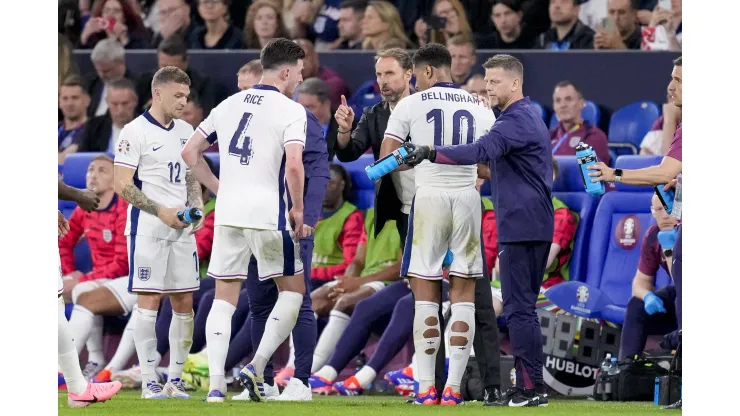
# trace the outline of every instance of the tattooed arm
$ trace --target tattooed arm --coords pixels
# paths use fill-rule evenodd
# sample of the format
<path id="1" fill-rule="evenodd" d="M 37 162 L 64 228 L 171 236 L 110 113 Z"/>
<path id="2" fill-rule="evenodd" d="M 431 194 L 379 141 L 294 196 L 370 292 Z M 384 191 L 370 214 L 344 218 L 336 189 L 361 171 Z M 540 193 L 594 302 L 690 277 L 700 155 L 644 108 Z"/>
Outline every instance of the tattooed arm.
<path id="1" fill-rule="evenodd" d="M 193 172 L 187 171 L 185 176 L 187 191 L 187 207 L 194 207 L 203 210 L 202 191 L 200 183 L 197 181 Z M 191 233 L 192 234 L 199 230 L 202 226 L 205 219 L 205 215 L 202 218 L 194 223 Z"/>
<path id="2" fill-rule="evenodd" d="M 181 222 L 177 217 L 177 209 L 162 206 L 149 198 L 137 187 L 133 184 L 133 177 L 135 170 L 128 167 L 117 164 L 114 167 L 114 189 L 116 193 L 135 207 L 145 212 L 157 217 L 172 228 L 179 229 L 186 228 L 188 225 Z"/>

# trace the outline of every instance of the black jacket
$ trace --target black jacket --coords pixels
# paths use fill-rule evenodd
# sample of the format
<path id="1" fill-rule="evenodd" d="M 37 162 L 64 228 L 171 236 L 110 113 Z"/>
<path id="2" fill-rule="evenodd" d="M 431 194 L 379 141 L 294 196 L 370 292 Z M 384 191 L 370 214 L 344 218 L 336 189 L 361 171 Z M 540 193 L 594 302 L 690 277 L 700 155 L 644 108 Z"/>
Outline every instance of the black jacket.
<path id="1" fill-rule="evenodd" d="M 539 48 L 548 49 L 593 49 L 594 45 L 593 40 L 595 34 L 594 30 L 587 26 L 579 20 L 562 40 L 558 39 L 557 31 L 554 27 L 541 34 L 538 40 L 538 44 Z"/>
<path id="2" fill-rule="evenodd" d="M 355 161 L 371 147 L 376 161 L 379 157 L 381 146 L 391 112 L 389 106 L 384 100 L 374 106 L 365 108 L 359 122 L 353 124 L 353 129 L 350 140 L 346 148 L 342 149 L 336 148 L 336 154 L 339 160 L 343 162 Z M 376 236 L 383 228 L 386 221 L 391 220 L 398 220 L 402 214 L 401 210 L 402 204 L 397 195 L 391 176 L 387 175 L 380 180 L 380 185 L 376 185 L 375 214 L 375 229 Z"/>
<path id="3" fill-rule="evenodd" d="M 207 117 L 213 108 L 229 96 L 228 91 L 223 85 L 217 83 L 207 76 L 203 75 L 188 68 L 186 72 L 191 81 L 191 85 L 190 89 L 196 96 L 203 109 L 203 117 Z M 137 83 L 136 87 L 138 98 L 138 112 L 141 113 L 151 106 L 151 83 L 155 72 L 149 72 L 141 77 Z"/>
<path id="4" fill-rule="evenodd" d="M 91 99 L 88 108 L 88 117 L 95 117 L 95 113 L 100 103 L 104 85 L 104 81 L 94 71 L 85 75 L 85 81 L 88 93 Z M 129 80 L 136 85 L 137 81 L 137 77 L 127 69 L 123 77 Z"/>
<path id="5" fill-rule="evenodd" d="M 339 127 L 337 121 L 333 115 L 336 110 L 332 110 L 330 120 L 329 126 L 325 137 L 327 142 L 329 162 L 331 163 L 334 158 L 336 150 L 335 148 L 337 140 Z"/>
<path id="6" fill-rule="evenodd" d="M 79 139 L 79 147 L 78 152 L 106 152 L 109 144 L 112 132 L 112 121 L 108 114 L 96 117 L 89 120 L 86 124 Z"/>

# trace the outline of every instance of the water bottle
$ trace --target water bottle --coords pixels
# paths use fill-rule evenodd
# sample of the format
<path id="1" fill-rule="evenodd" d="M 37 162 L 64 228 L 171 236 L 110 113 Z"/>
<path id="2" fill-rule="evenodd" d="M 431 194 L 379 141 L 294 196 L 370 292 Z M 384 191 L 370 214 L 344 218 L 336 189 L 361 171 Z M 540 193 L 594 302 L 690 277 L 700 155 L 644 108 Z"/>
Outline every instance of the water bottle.
<path id="1" fill-rule="evenodd" d="M 611 354 L 607 353 L 605 358 L 602 362 L 600 366 L 598 371 L 599 377 L 603 379 L 603 376 L 608 375 L 609 369 L 611 362 Z M 601 394 L 602 396 L 607 393 L 611 393 L 611 385 L 604 383 L 605 384 L 599 383 L 597 387 L 597 394 Z"/>
<path id="2" fill-rule="evenodd" d="M 365 168 L 367 176 L 373 181 L 378 179 L 397 168 L 399 166 L 405 163 L 405 158 L 408 154 L 407 150 L 403 147 L 401 147 L 394 151 L 390 154 L 378 160 Z"/>
<path id="3" fill-rule="evenodd" d="M 611 358 L 607 374 L 610 375 L 614 375 L 618 373 L 619 373 L 619 368 L 617 362 L 617 358 L 615 357 L 611 357 Z"/>
<path id="4" fill-rule="evenodd" d="M 596 153 L 591 146 L 590 146 L 582 142 L 576 147 L 576 157 L 581 169 L 581 173 L 585 188 L 588 193 L 593 196 L 599 196 L 605 193 L 605 187 L 603 182 L 592 183 L 593 178 L 587 175 L 592 171 L 588 171 L 588 167 L 597 163 L 598 159 Z"/>
<path id="5" fill-rule="evenodd" d="M 201 219 L 203 215 L 201 210 L 196 208 L 188 208 L 177 212 L 177 216 L 180 221 L 186 224 L 191 224 Z"/>

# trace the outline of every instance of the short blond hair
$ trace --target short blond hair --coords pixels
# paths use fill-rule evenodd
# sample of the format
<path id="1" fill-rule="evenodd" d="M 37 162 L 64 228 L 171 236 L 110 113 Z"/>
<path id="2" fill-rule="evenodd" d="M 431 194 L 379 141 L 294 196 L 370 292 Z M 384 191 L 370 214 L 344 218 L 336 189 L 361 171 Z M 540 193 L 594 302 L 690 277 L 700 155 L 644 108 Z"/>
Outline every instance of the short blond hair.
<path id="1" fill-rule="evenodd" d="M 247 73 L 255 75 L 262 75 L 263 70 L 261 63 L 259 59 L 255 59 L 242 66 L 238 71 L 237 75 Z"/>

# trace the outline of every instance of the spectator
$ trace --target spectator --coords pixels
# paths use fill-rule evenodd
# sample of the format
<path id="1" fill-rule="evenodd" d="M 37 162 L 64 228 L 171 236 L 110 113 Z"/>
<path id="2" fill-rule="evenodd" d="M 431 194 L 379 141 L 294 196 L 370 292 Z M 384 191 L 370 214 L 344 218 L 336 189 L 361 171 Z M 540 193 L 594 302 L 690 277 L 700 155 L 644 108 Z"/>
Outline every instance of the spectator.
<path id="1" fill-rule="evenodd" d="M 362 21 L 368 2 L 367 0 L 348 0 L 340 3 L 340 10 L 338 26 L 339 35 L 341 42 L 337 45 L 336 49 L 362 49 L 362 45 L 364 38 L 362 30 Z"/>
<path id="2" fill-rule="evenodd" d="M 491 11 L 491 20 L 495 28 L 493 32 L 483 36 L 479 36 L 476 42 L 478 47 L 482 49 L 529 49 L 535 46 L 535 38 L 525 33 L 524 28 L 523 13 L 520 0 L 496 0 Z"/>
<path id="3" fill-rule="evenodd" d="M 451 38 L 447 41 L 447 47 L 452 57 L 451 72 L 453 82 L 462 85 L 466 84 L 472 75 L 473 69 L 476 62 L 476 51 L 475 44 L 470 37 L 463 35 L 458 35 Z"/>
<path id="4" fill-rule="evenodd" d="M 415 24 L 414 31 L 420 46 L 430 43 L 446 44 L 451 37 L 458 35 L 464 35 L 472 38 L 472 34 L 465 10 L 459 0 L 436 0 L 432 8 L 432 16 L 426 19 L 422 18 L 418 19 Z M 430 23 L 434 20 L 440 20 L 434 23 L 444 23 L 443 27 L 435 27 Z"/>
<path id="5" fill-rule="evenodd" d="M 559 124 L 550 131 L 553 155 L 575 155 L 577 145 L 581 142 L 588 144 L 594 149 L 599 159 L 608 165 L 610 162 L 607 135 L 597 127 L 584 120 L 581 113 L 586 103 L 582 93 L 578 87 L 571 81 L 566 80 L 556 84 L 553 96 L 553 107 Z"/>
<path id="6" fill-rule="evenodd" d="M 81 15 L 78 3 L 78 0 L 60 0 L 58 8 L 58 30 L 59 36 L 65 38 L 73 45 L 78 44 L 81 31 Z M 63 78 L 59 80 L 61 84 Z"/>
<path id="7" fill-rule="evenodd" d="M 60 34 L 58 36 L 58 91 L 60 90 L 65 79 L 72 75 L 79 75 L 79 71 L 72 55 L 73 46 L 67 38 Z"/>
<path id="8" fill-rule="evenodd" d="M 175 35 L 179 36 L 185 40 L 189 39 L 195 29 L 195 25 L 190 19 L 191 11 L 190 6 L 186 0 L 157 0 L 156 5 L 158 9 L 157 15 L 158 23 L 158 30 L 153 39 L 151 47 L 158 48 L 163 40 Z"/>
<path id="9" fill-rule="evenodd" d="M 352 184 L 350 176 L 342 165 L 330 164 L 330 179 L 323 202 L 323 211 L 315 232 L 315 243 L 311 274 L 312 287 L 317 288 L 326 283 L 334 280 L 336 276 L 343 276 L 355 257 L 356 251 L 363 232 L 364 220 L 362 213 L 349 201 L 352 196 Z"/>
<path id="10" fill-rule="evenodd" d="M 285 26 L 292 38 L 301 38 L 309 36 L 310 26 L 313 24 L 320 9 L 325 0 L 271 0 L 277 4 L 282 2 L 282 9 L 281 13 L 283 17 L 283 22 Z"/>
<path id="11" fill-rule="evenodd" d="M 106 114 L 90 119 L 87 123 L 80 137 L 78 152 L 103 152 L 114 153 L 116 144 L 122 128 L 134 119 L 137 105 L 137 97 L 134 85 L 129 79 L 121 78 L 111 82 L 108 86 L 109 90 L 106 99 L 109 110 Z"/>
<path id="12" fill-rule="evenodd" d="M 603 24 L 608 15 L 607 0 L 582 0 L 580 4 L 579 20 L 594 30 L 598 30 Z"/>
<path id="13" fill-rule="evenodd" d="M 468 79 L 468 81 L 463 88 L 466 91 L 472 94 L 477 94 L 479 97 L 487 99 L 488 97 L 485 81 L 483 75 L 475 74 Z"/>
<path id="14" fill-rule="evenodd" d="M 197 128 L 204 119 L 204 110 L 196 94 L 192 93 L 188 96 L 186 104 L 181 115 L 181 119 L 185 121 L 189 124 L 195 129 Z M 214 149 L 209 151 L 215 151 Z M 218 145 L 216 143 L 214 146 Z"/>
<path id="15" fill-rule="evenodd" d="M 677 340 L 673 331 L 677 329 L 676 312 L 675 314 L 676 290 L 674 284 L 655 291 L 656 274 L 660 268 L 670 274 L 668 265 L 672 259 L 672 252 L 662 250 L 658 237 L 659 232 L 672 232 L 677 224 L 676 219 L 665 211 L 657 195 L 653 195 L 651 207 L 651 212 L 657 223 L 648 228 L 643 238 L 637 271 L 632 284 L 632 296 L 628 302 L 622 333 L 619 356 L 620 360 L 642 354 L 645 347 L 648 335 L 667 335 L 660 344 L 664 349 L 671 350 L 677 346 Z"/>
<path id="16" fill-rule="evenodd" d="M 228 49 L 242 49 L 242 32 L 230 22 L 227 10 L 230 0 L 198 0 L 198 13 L 204 22 L 204 26 L 196 28 L 188 40 L 188 49 L 209 49 L 213 50 Z"/>
<path id="17" fill-rule="evenodd" d="M 682 109 L 672 104 L 669 95 L 666 102 L 662 107 L 662 115 L 655 121 L 650 130 L 643 139 L 640 145 L 640 155 L 665 155 L 670 147 L 676 130 L 682 119 Z"/>
<path id="18" fill-rule="evenodd" d="M 342 95 L 349 96 L 349 90 L 345 82 L 337 72 L 327 67 L 320 65 L 319 58 L 312 43 L 305 39 L 299 39 L 295 41 L 303 48 L 305 55 L 303 62 L 304 66 L 302 73 L 304 79 L 315 77 L 319 78 L 329 86 L 330 92 L 331 108 L 338 108 Z"/>
<path id="19" fill-rule="evenodd" d="M 330 162 L 334 157 L 334 149 L 337 137 L 338 124 L 332 115 L 335 110 L 331 105 L 329 98 L 329 87 L 325 82 L 317 78 L 308 78 L 297 87 L 297 97 L 296 101 L 302 105 L 316 116 L 323 129 L 325 138 L 326 138 Z"/>
<path id="20" fill-rule="evenodd" d="M 642 32 L 638 22 L 635 0 L 608 0 L 608 18 L 606 28 L 601 28 L 594 36 L 594 49 L 640 49 L 642 40 Z"/>
<path id="21" fill-rule="evenodd" d="M 324 0 L 321 5 L 315 18 L 310 28 L 311 37 L 315 39 L 315 46 L 317 50 L 323 52 L 333 49 L 339 40 L 338 24 L 340 17 L 340 5 L 343 0 Z"/>
<path id="22" fill-rule="evenodd" d="M 642 50 L 665 50 L 680 51 L 682 46 L 682 34 L 681 30 L 682 16 L 682 4 L 681 0 L 672 0 L 672 6 L 670 10 L 661 9 L 658 5 L 654 10 L 650 21 L 647 27 L 642 27 Z"/>
<path id="23" fill-rule="evenodd" d="M 397 8 L 387 1 L 373 0 L 368 3 L 362 22 L 362 34 L 365 38 L 363 42 L 363 49 L 369 49 L 378 50 L 383 41 L 394 38 L 403 41 L 405 45 L 404 49 L 414 47 L 406 35 Z"/>
<path id="24" fill-rule="evenodd" d="M 281 11 L 274 2 L 266 0 L 261 0 L 252 4 L 248 9 L 245 20 L 244 44 L 247 49 L 262 49 L 272 38 L 289 37 L 288 32 L 283 23 Z"/>
<path id="25" fill-rule="evenodd" d="M 193 70 L 189 68 L 187 45 L 183 39 L 176 34 L 161 42 L 157 51 L 158 69 L 168 66 L 173 66 L 185 71 L 191 80 L 190 91 L 196 94 L 207 116 L 211 110 L 228 96 L 227 88 L 217 83 L 207 76 Z M 151 105 L 152 94 L 151 85 L 155 70 L 143 75 L 137 83 L 138 107 L 140 112 L 147 110 Z"/>
<path id="26" fill-rule="evenodd" d="M 125 59 L 125 51 L 119 42 L 111 39 L 105 39 L 97 43 L 91 54 L 91 60 L 95 69 L 95 73 L 91 73 L 86 76 L 84 80 L 91 98 L 91 103 L 88 109 L 88 117 L 105 115 L 108 111 L 107 96 L 110 82 L 119 78 L 125 78 L 134 81 L 136 79 L 132 73 L 127 70 Z"/>
<path id="27" fill-rule="evenodd" d="M 80 77 L 76 75 L 70 75 L 64 82 L 60 90 L 59 101 L 59 107 L 63 114 L 64 120 L 58 125 L 58 156 L 59 164 L 63 164 L 66 154 L 73 153 L 77 150 L 78 146 L 77 142 L 87 120 L 87 108 L 90 102 L 90 98 L 82 84 Z"/>
<path id="28" fill-rule="evenodd" d="M 238 84 L 237 86 L 239 90 L 245 90 L 250 88 L 259 82 L 262 76 L 262 67 L 261 63 L 259 59 L 255 59 L 241 67 L 237 74 L 238 80 L 237 78 Z"/>
<path id="29" fill-rule="evenodd" d="M 552 22 L 552 27 L 539 36 L 538 43 L 539 48 L 555 50 L 582 49 L 592 49 L 594 46 L 595 31 L 579 20 L 580 7 L 577 2 L 579 0 L 550 0 L 549 7 L 549 15 Z"/>
<path id="30" fill-rule="evenodd" d="M 148 48 L 150 43 L 147 32 L 142 22 L 141 18 L 127 1 L 111 0 L 98 0 L 94 5 L 91 16 L 84 27 L 80 39 L 81 47 L 87 49 L 92 48 L 100 41 L 104 39 L 111 39 L 116 40 L 127 49 L 143 49 Z"/>

